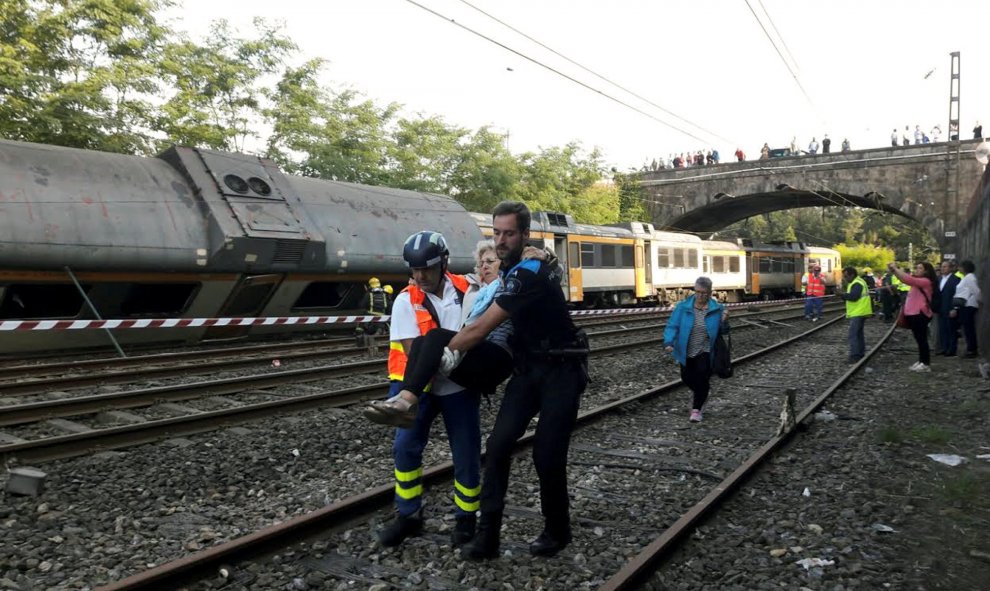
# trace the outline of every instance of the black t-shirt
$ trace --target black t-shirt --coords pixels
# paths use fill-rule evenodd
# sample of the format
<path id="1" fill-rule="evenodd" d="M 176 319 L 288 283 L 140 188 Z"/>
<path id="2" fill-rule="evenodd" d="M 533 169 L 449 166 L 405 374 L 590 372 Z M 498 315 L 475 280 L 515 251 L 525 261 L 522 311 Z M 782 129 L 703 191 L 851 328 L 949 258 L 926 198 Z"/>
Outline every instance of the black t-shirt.
<path id="1" fill-rule="evenodd" d="M 560 285 L 559 267 L 529 258 L 509 269 L 502 277 L 502 285 L 495 297 L 495 302 L 510 314 L 515 333 L 512 342 L 513 350 L 520 353 L 533 352 L 572 347 L 576 337 L 577 330 L 571 319 Z"/>

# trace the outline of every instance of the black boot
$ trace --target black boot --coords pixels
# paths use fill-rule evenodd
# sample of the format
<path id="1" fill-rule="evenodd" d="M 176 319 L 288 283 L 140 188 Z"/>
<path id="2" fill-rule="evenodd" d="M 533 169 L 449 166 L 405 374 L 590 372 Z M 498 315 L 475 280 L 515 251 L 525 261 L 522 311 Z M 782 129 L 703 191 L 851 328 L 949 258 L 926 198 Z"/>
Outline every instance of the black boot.
<path id="1" fill-rule="evenodd" d="M 456 518 L 456 523 L 452 535 L 452 543 L 454 547 L 461 546 L 471 541 L 475 535 L 477 519 L 475 513 L 470 514 L 461 515 Z"/>
<path id="2" fill-rule="evenodd" d="M 569 518 L 564 514 L 563 516 L 555 516 L 546 520 L 544 529 L 540 536 L 530 544 L 529 550 L 532 555 L 548 557 L 555 555 L 568 545 L 572 539 Z"/>
<path id="3" fill-rule="evenodd" d="M 408 537 L 419 535 L 422 531 L 423 523 L 422 512 L 421 510 L 408 516 L 396 515 L 396 518 L 378 532 L 378 540 L 383 546 L 390 547 L 398 546 Z"/>
<path id="4" fill-rule="evenodd" d="M 482 513 L 478 525 L 477 533 L 469 545 L 465 547 L 464 553 L 470 560 L 484 560 L 498 557 L 500 541 L 500 532 L 502 517 L 502 513 Z"/>

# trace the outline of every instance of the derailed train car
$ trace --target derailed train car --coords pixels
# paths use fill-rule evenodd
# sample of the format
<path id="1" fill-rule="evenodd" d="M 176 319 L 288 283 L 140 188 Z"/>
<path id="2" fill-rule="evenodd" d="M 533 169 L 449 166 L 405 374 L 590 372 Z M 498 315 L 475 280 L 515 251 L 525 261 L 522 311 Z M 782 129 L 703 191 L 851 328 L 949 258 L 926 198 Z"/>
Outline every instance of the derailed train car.
<path id="1" fill-rule="evenodd" d="M 247 155 L 173 147 L 156 158 L 148 158 L 0 140 L 0 319 L 136 318 L 317 315 L 356 313 L 366 279 L 373 275 L 402 287 L 408 276 L 401 254 L 405 237 L 424 228 L 441 228 L 452 248 L 452 269 L 466 271 L 472 266 L 471 251 L 481 235 L 475 222 L 456 201 L 444 196 L 284 175 L 272 162 Z M 0 333 L 0 353 L 58 348 L 107 345 L 107 336 L 100 331 L 29 331 Z M 122 343 L 181 341 L 236 337 L 285 329 L 261 326 L 116 331 Z"/>

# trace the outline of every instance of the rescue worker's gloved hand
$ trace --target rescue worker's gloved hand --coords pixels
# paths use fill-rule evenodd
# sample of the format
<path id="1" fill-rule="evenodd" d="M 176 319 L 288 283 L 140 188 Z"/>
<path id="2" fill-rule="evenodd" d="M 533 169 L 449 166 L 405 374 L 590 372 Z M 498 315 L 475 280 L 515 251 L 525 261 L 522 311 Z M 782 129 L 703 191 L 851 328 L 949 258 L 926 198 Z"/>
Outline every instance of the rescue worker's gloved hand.
<path id="1" fill-rule="evenodd" d="M 463 358 L 464 354 L 459 351 L 449 349 L 449 347 L 444 347 L 444 349 L 440 365 L 440 371 L 443 375 L 448 376 L 459 365 Z"/>

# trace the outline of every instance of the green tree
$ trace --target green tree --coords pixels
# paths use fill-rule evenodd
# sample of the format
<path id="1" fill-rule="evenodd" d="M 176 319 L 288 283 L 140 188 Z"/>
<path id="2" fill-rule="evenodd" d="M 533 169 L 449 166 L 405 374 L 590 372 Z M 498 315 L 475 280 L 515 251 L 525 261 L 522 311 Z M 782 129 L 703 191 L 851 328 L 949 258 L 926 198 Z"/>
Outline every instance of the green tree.
<path id="1" fill-rule="evenodd" d="M 146 152 L 152 148 L 149 131 L 154 109 L 148 99 L 162 88 L 154 70 L 171 30 L 157 21 L 157 12 L 172 4 L 166 0 L 4 0 L 0 5 L 0 136 L 11 139 L 83 148 L 129 153 Z"/>
<path id="2" fill-rule="evenodd" d="M 619 204 L 618 221 L 648 221 L 648 214 L 644 206 L 645 193 L 640 185 L 632 175 L 614 172 L 613 179 L 619 194 Z"/>
<path id="3" fill-rule="evenodd" d="M 404 118 L 398 120 L 391 149 L 391 158 L 394 163 L 391 182 L 392 186 L 414 190 L 448 194 L 452 192 L 452 178 L 460 157 L 461 147 L 460 142 L 468 133 L 465 129 L 449 125 L 439 117 L 434 117 L 410 119 Z"/>
<path id="4" fill-rule="evenodd" d="M 469 211 L 488 212 L 501 201 L 516 199 L 517 186 L 522 176 L 522 168 L 520 163 L 504 145 L 504 136 L 483 127 L 462 141 L 459 160 L 454 167 L 450 180 L 453 195 Z"/>
<path id="5" fill-rule="evenodd" d="M 526 153 L 520 156 L 523 172 L 517 195 L 534 210 L 552 211 L 572 214 L 578 222 L 597 215 L 593 210 L 593 202 L 588 200 L 578 201 L 575 198 L 602 178 L 604 170 L 602 154 L 596 149 L 585 155 L 577 143 L 572 143 L 562 147 L 545 148 L 539 153 Z M 618 205 L 616 201 L 613 219 L 618 219 Z"/>
<path id="6" fill-rule="evenodd" d="M 840 243 L 834 246 L 835 250 L 839 251 L 843 266 L 853 266 L 860 270 L 866 267 L 870 267 L 876 271 L 884 268 L 887 263 L 895 261 L 895 254 L 893 250 L 889 248 L 863 244 L 853 245 L 848 245 Z"/>
<path id="7" fill-rule="evenodd" d="M 263 115 L 264 77 L 281 73 L 283 62 L 296 48 L 295 44 L 282 34 L 281 29 L 258 18 L 254 21 L 256 38 L 240 38 L 225 19 L 214 22 L 204 43 L 200 44 L 182 38 L 167 45 L 160 66 L 160 74 L 168 88 L 175 91 L 163 104 L 155 128 L 168 136 L 166 141 L 221 150 L 243 151 L 246 138 L 259 136 L 255 130 Z"/>

